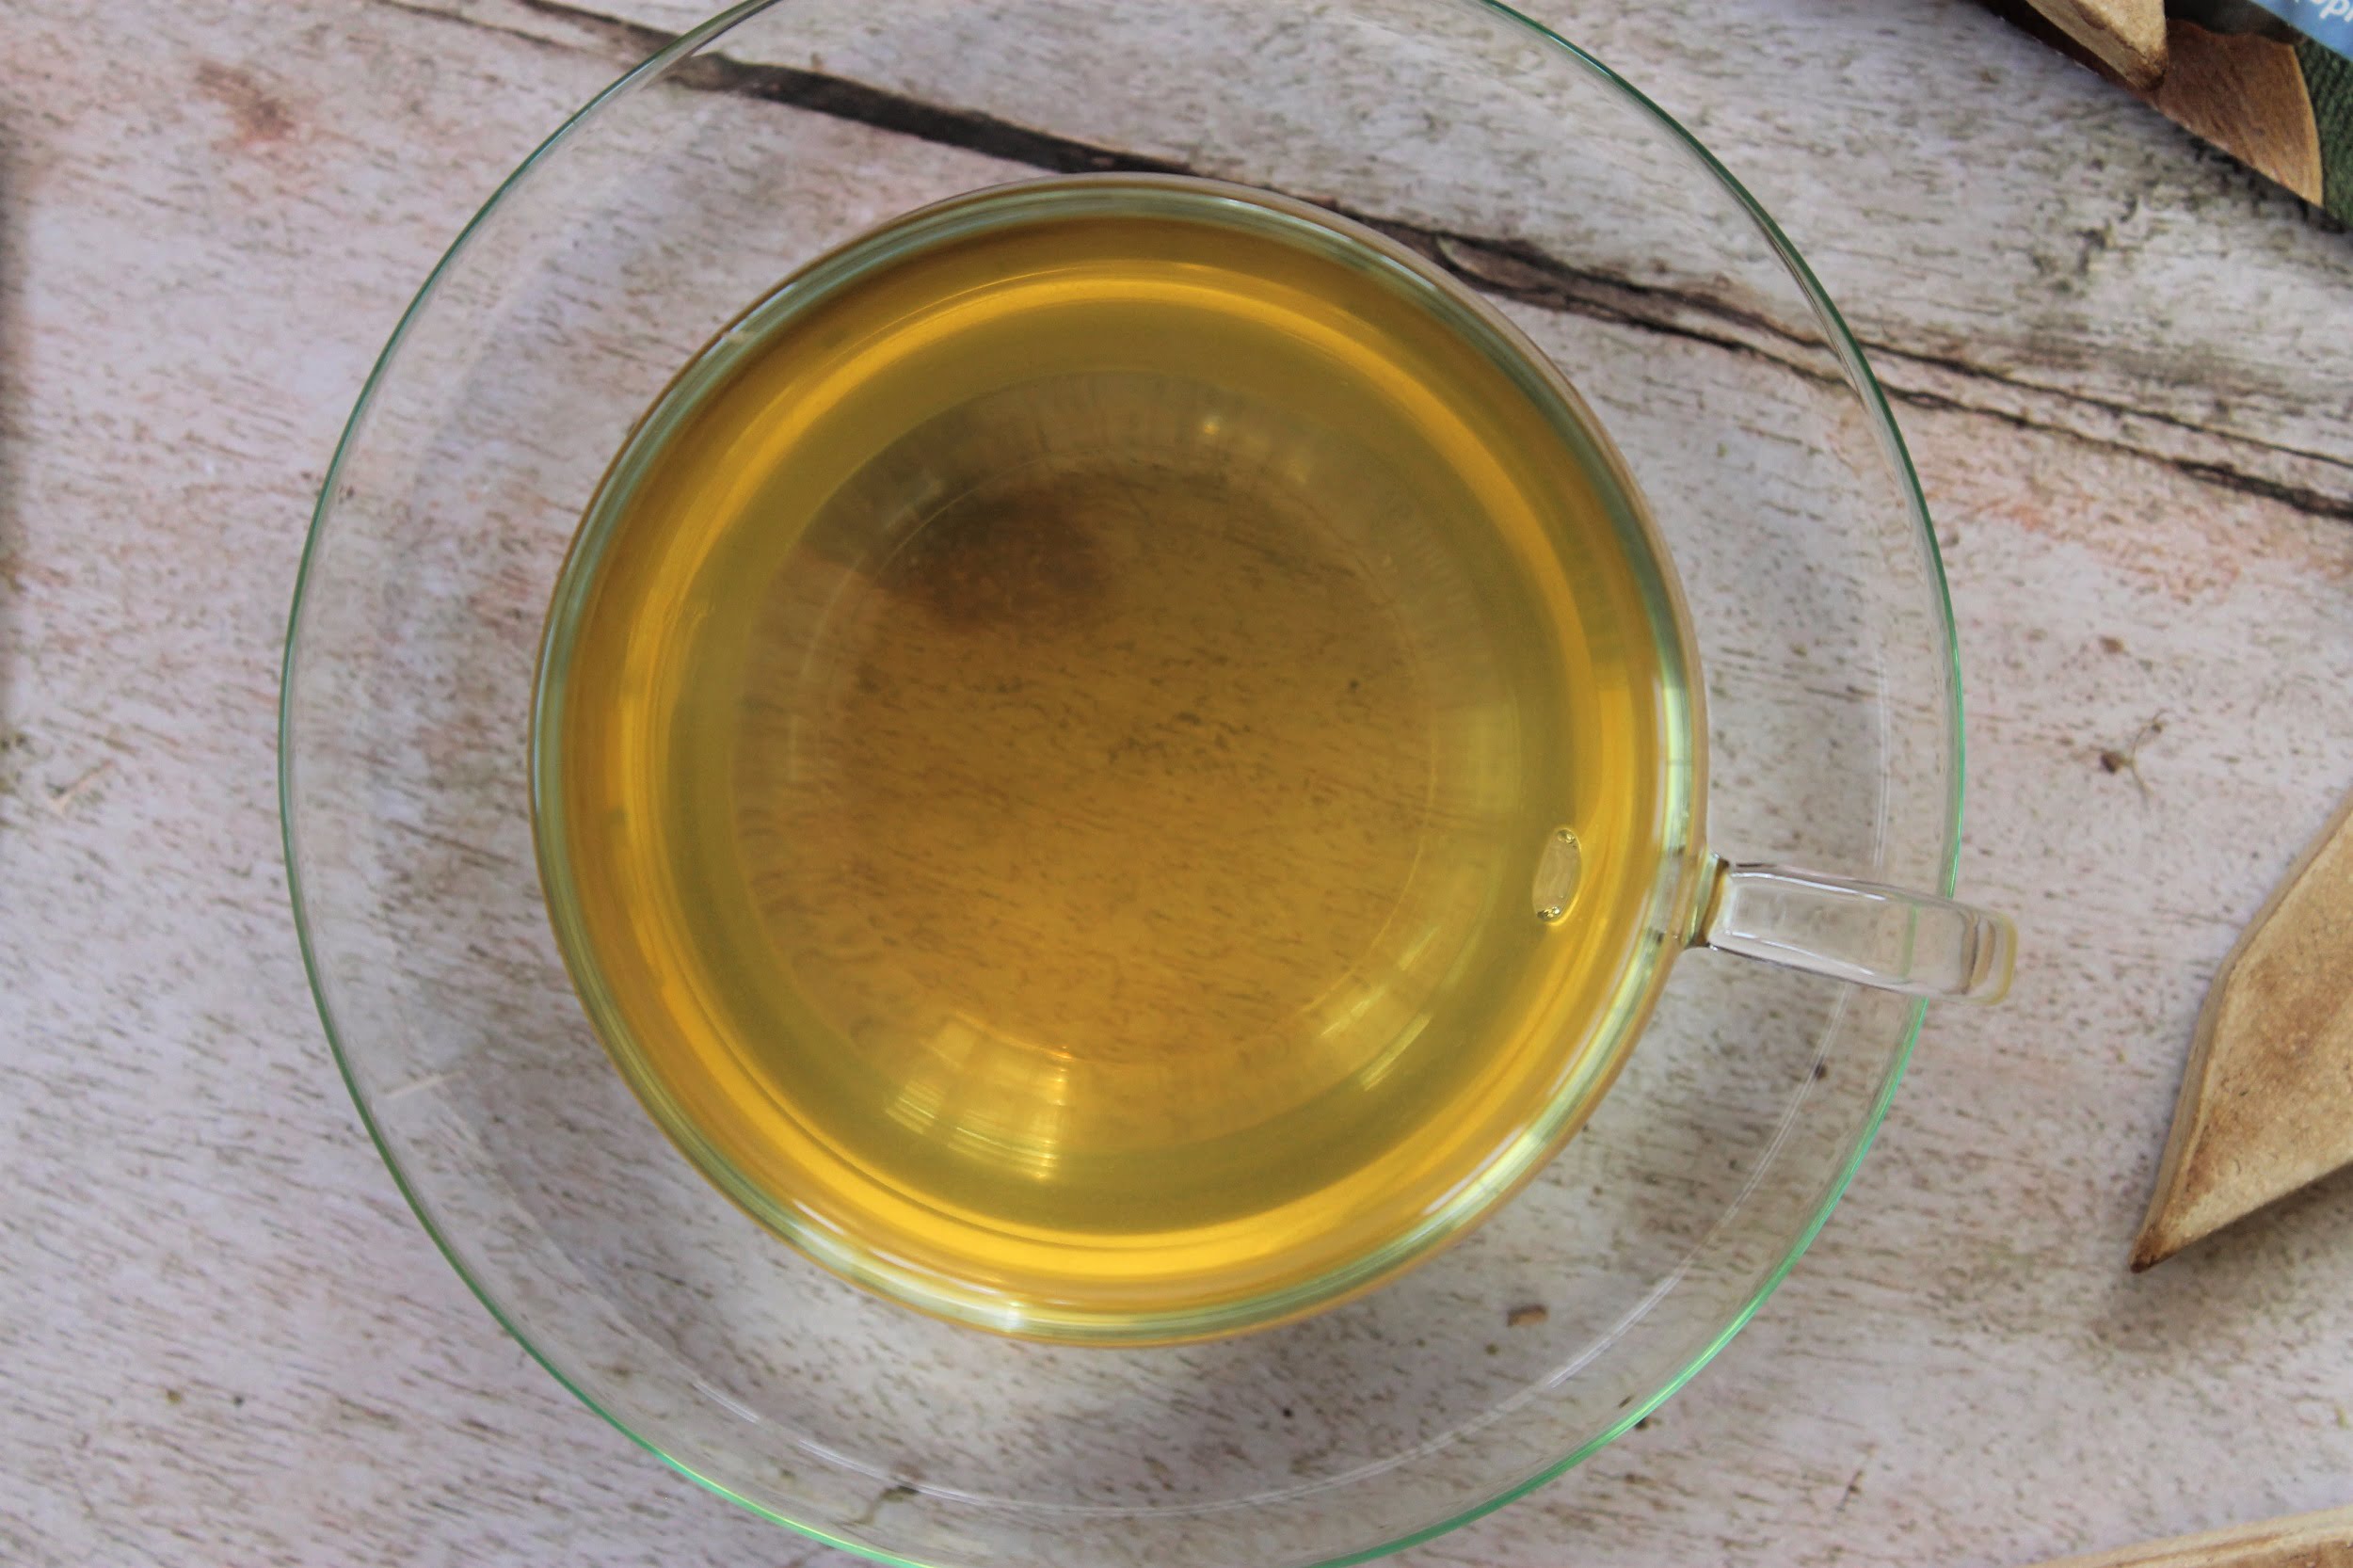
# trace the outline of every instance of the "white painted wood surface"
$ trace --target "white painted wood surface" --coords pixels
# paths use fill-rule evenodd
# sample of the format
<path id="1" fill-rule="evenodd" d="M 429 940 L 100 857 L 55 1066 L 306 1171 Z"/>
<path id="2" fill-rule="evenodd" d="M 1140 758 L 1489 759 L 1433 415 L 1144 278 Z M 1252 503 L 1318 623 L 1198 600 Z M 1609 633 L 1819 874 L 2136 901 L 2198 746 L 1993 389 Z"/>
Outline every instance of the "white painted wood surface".
<path id="1" fill-rule="evenodd" d="M 1690 122 L 1782 218 L 1873 349 L 1920 465 L 1954 578 L 1972 719 L 1967 892 L 2018 915 L 2025 943 L 2017 995 L 2003 1010 L 1937 1013 L 1877 1150 L 1815 1249 L 1739 1341 L 1649 1426 L 1532 1498 L 1404 1557 L 1406 1564 L 2015 1562 L 2353 1500 L 2353 1181 L 2341 1176 L 2137 1280 L 2122 1268 L 2204 985 L 2233 936 L 2353 776 L 2353 239 L 1961 0 L 1728 0 L 1706 8 L 1549 0 L 1538 8 Z M 282 891 L 270 761 L 279 642 L 312 488 L 370 358 L 438 251 L 512 162 L 632 53 L 627 31 L 522 0 L 307 0 L 273 5 L 12 2 L 0 8 L 0 1560 L 15 1563 L 840 1563 L 673 1477 L 577 1405 L 495 1328 L 412 1223 L 344 1101 L 306 994 Z M 668 28 L 691 18 L 677 0 L 629 0 L 625 19 Z"/>

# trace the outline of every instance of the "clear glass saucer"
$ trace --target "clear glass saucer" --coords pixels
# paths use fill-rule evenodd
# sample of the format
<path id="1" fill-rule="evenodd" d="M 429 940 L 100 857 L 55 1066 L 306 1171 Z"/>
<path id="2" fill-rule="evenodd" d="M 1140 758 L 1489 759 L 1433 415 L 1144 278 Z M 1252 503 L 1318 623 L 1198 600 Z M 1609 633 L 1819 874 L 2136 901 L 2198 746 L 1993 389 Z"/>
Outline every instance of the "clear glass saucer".
<path id="1" fill-rule="evenodd" d="M 425 283 L 365 388 L 320 499 L 292 622 L 281 718 L 281 789 L 295 904 L 321 1013 L 360 1110 L 418 1215 L 493 1314 L 591 1407 L 696 1480 L 817 1538 L 885 1560 L 935 1564 L 1271 1568 L 1353 1560 L 1430 1536 L 1560 1473 L 1640 1420 L 1700 1368 L 1755 1310 L 1822 1224 L 1881 1118 L 1921 1020 L 1918 1001 L 1699 952 L 1682 955 L 1616 1086 L 1569 1147 L 1469 1239 L 1366 1298 L 1261 1334 L 1149 1351 L 1026 1344 L 918 1316 L 825 1274 L 733 1206 L 676 1153 L 613 1069 L 573 996 L 542 904 L 531 841 L 527 726 L 541 617 L 579 516 L 638 415 L 713 332 L 804 262 L 909 208 L 1013 178 L 1104 168 L 1193 172 L 1288 192 L 1365 220 L 1477 287 L 1552 358 L 1606 424 L 1648 498 L 1689 594 L 1707 685 L 1712 840 L 1840 874 L 1949 893 L 1960 823 L 1961 733 L 1950 615 L 1917 482 L 1859 348 L 1780 232 L 1697 142 L 1595 61 L 1504 8 L 1440 0 L 1361 0 L 1307 8 L 1166 0 L 1112 8 L 1048 0 L 779 0 L 739 7 L 663 48 L 562 128 L 499 191 Z"/>

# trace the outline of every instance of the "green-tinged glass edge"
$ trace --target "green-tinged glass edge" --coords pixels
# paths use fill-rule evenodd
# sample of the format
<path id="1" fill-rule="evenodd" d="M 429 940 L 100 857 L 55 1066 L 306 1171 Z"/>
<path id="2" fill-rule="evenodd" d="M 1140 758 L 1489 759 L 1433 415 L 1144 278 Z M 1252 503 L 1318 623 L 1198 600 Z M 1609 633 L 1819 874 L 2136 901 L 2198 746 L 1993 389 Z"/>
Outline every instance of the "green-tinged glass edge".
<path id="1" fill-rule="evenodd" d="M 945 1568 L 866 1545 L 778 1512 L 700 1472 L 634 1430 L 557 1365 L 472 1275 L 405 1173 L 371 1110 L 327 1001 L 297 866 L 294 821 L 293 714 L 297 641 L 315 556 L 345 467 L 381 382 L 447 273 L 506 197 L 591 118 L 776 0 L 741 0 L 676 38 L 591 98 L 521 161 L 479 208 L 436 264 L 401 316 L 368 373 L 319 487 L 299 563 L 281 662 L 278 733 L 278 786 L 281 846 L 290 902 L 307 980 L 331 1052 L 367 1134 L 404 1199 L 445 1260 L 498 1324 L 561 1385 L 632 1442 L 690 1480 L 795 1533 L 855 1556 L 904 1568 Z M 1921 544 L 1944 632 L 1950 778 L 1941 893 L 1949 898 L 1957 886 L 1966 756 L 1958 643 L 1947 580 L 1924 493 L 1883 390 L 1842 315 L 1779 225 L 1718 159 L 1671 115 L 1591 54 L 1501 0 L 1453 0 L 1529 31 L 1654 119 L 1737 202 L 1758 228 L 1824 327 L 1851 387 L 1875 421 L 1882 450 L 1898 478 Z M 1512 1502 L 1571 1469 L 1647 1418 L 1720 1353 L 1770 1297 L 1819 1233 L 1870 1150 L 1916 1046 L 1928 1008 L 1916 1000 L 1855 1148 L 1786 1252 L 1727 1325 L 1655 1393 L 1629 1405 L 1611 1425 L 1561 1459 L 1470 1508 L 1377 1546 L 1318 1560 L 1311 1568 L 1348 1568 L 1433 1539 Z"/>
<path id="2" fill-rule="evenodd" d="M 684 32 L 588 100 L 525 157 L 497 186 L 445 250 L 402 313 L 370 369 L 321 482 L 300 557 L 281 662 L 278 731 L 278 787 L 281 849 L 291 907 L 308 984 L 333 1058 L 367 1135 L 410 1211 L 453 1271 L 491 1317 L 553 1380 L 622 1435 L 688 1480 L 767 1520 L 829 1547 L 900 1568 L 937 1568 L 847 1540 L 769 1509 L 673 1456 L 620 1418 L 552 1360 L 472 1272 L 431 1213 L 392 1150 L 363 1092 L 327 1002 L 298 872 L 292 813 L 294 782 L 291 738 L 296 648 L 312 568 L 345 466 L 376 392 L 412 327 L 486 220 L 512 191 L 592 116 L 776 0 L 741 0 L 696 27 Z"/>
<path id="3" fill-rule="evenodd" d="M 1664 109 L 1589 53 L 1500 0 L 1459 0 L 1533 32 L 1650 114 L 1737 202 L 1763 234 L 1827 329 L 1850 385 L 1874 419 L 1885 456 L 1897 475 L 1921 544 L 1941 620 L 1946 667 L 1950 775 L 1945 855 L 1938 892 L 1950 898 L 1957 889 L 1967 755 L 1958 642 L 1947 579 L 1924 493 L 1885 393 L 1840 312 L 1780 226 L 1721 161 Z M 1380 1547 L 1327 1560 L 1315 1568 L 1344 1568 L 1426 1542 L 1493 1512 L 1562 1475 L 1646 1419 L 1720 1354 L 1782 1284 L 1822 1229 L 1867 1155 L 1907 1069 L 1926 1018 L 1927 1002 L 1914 1000 L 1910 1017 L 1853 1152 L 1833 1177 L 1814 1213 L 1779 1262 L 1721 1332 L 1655 1394 L 1629 1406 L 1612 1425 L 1560 1460 L 1477 1506 Z"/>

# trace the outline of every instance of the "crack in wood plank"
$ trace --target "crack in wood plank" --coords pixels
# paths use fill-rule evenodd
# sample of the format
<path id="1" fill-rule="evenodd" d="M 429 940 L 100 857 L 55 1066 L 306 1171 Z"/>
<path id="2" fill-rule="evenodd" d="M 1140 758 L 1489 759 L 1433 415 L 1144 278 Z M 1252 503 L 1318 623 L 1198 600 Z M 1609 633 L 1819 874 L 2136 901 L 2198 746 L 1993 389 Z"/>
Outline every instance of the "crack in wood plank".
<path id="1" fill-rule="evenodd" d="M 2166 466 L 2202 483 L 2268 500 L 2313 517 L 2353 521 L 2353 462 L 2297 447 L 2220 431 L 2168 413 L 2035 382 L 1953 356 L 1918 351 L 1856 335 L 1885 394 L 1908 406 L 1979 416 Z M 1815 381 L 1833 385 L 1845 378 L 1827 344 L 1703 294 L 1575 267 L 1524 242 L 1469 234 L 1367 213 L 1324 199 L 1319 202 L 1405 244 L 1483 294 L 1536 309 L 1577 314 L 1767 360 Z M 687 89 L 750 97 L 1052 172 L 1192 173 L 1183 164 L 1036 130 L 979 111 L 943 106 L 831 73 L 711 53 L 680 64 L 672 80 Z M 597 39 L 614 57 L 633 63 L 677 41 L 679 33 L 558 0 L 509 0 L 514 6 Z M 376 0 L 380 5 L 552 47 L 579 49 L 568 41 L 413 0 Z M 2293 482 L 2256 472 L 2243 459 L 2249 453 L 2286 460 L 2345 488 Z M 2201 452 L 2167 451 L 2154 440 L 2085 427 L 2087 422 L 2148 426 L 2185 438 Z"/>

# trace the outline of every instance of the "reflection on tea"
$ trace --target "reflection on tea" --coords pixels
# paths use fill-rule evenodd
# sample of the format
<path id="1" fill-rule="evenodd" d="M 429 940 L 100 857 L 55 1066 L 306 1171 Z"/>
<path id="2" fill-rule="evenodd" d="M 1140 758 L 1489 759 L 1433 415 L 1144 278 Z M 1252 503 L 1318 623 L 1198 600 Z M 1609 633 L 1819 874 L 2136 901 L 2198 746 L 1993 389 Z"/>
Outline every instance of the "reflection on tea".
<path id="1" fill-rule="evenodd" d="M 1181 1336 L 1253 1302 L 1285 1311 L 1378 1277 L 1524 1177 L 1578 1118 L 1613 1066 L 1589 1046 L 1652 919 L 1665 809 L 1657 586 L 1627 544 L 1630 504 L 1575 408 L 1495 320 L 1355 230 L 1201 182 L 1080 180 L 1005 188 L 890 228 L 781 288 L 686 370 L 642 425 L 594 504 L 555 601 L 536 723 L 543 869 L 567 957 L 605 1044 L 664 1128 L 738 1200 L 833 1268 L 930 1307 L 1035 1334 Z"/>

